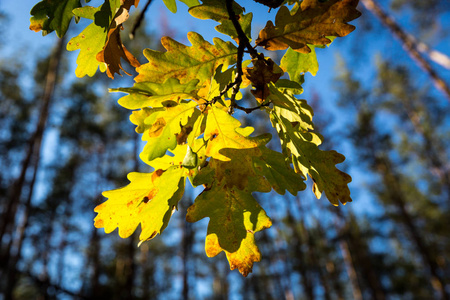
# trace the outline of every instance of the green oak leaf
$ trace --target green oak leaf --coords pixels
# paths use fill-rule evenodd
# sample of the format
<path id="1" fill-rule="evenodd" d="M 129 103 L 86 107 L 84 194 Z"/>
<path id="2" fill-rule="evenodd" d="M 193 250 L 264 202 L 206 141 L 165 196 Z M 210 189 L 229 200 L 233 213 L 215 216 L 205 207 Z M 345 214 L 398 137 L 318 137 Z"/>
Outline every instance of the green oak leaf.
<path id="1" fill-rule="evenodd" d="M 339 201 L 344 204 L 352 201 L 348 184 L 352 180 L 349 175 L 337 169 L 335 165 L 344 161 L 345 157 L 335 151 L 323 151 L 318 148 L 321 140 L 316 137 L 318 136 L 306 131 L 302 128 L 300 123 L 293 123 L 284 117 L 274 108 L 271 113 L 271 120 L 279 135 L 282 142 L 283 152 L 290 158 L 297 173 L 301 173 L 305 178 L 308 174 L 313 180 L 313 191 L 318 199 L 324 191 L 328 199 L 333 205 L 338 205 Z"/>
<path id="2" fill-rule="evenodd" d="M 224 250 L 229 261 L 231 270 L 238 269 L 246 277 L 252 270 L 253 262 L 260 261 L 261 255 L 258 248 L 255 243 L 254 236 L 255 233 L 271 226 L 271 221 L 262 208 L 252 196 L 248 193 L 235 188 L 226 188 L 222 186 L 215 186 L 209 190 L 205 191 L 196 198 L 195 202 L 188 210 L 186 218 L 188 222 L 195 222 L 206 217 L 210 217 L 205 244 L 205 250 L 208 257 L 213 257 Z"/>
<path id="3" fill-rule="evenodd" d="M 173 78 L 169 78 L 163 83 L 141 82 L 135 83 L 133 87 L 129 88 L 124 88 L 110 89 L 111 92 L 122 92 L 130 94 L 121 98 L 118 101 L 120 105 L 128 109 L 136 109 L 146 107 L 153 107 L 162 106 L 163 102 L 171 100 L 178 103 L 182 99 L 191 99 L 197 97 L 195 92 L 198 88 L 199 80 L 193 80 L 181 85 L 180 80 Z"/>
<path id="4" fill-rule="evenodd" d="M 312 121 L 313 115 L 313 111 L 311 107 L 307 104 L 306 100 L 301 100 L 296 98 L 293 94 L 288 91 L 282 89 L 272 84 L 269 86 L 270 94 L 268 98 L 274 105 L 273 109 L 276 111 L 277 115 L 281 116 L 290 122 L 294 124 L 298 124 L 303 131 L 307 132 L 314 129 L 314 125 Z"/>
<path id="5" fill-rule="evenodd" d="M 206 217 L 210 217 L 205 245 L 206 254 L 210 257 L 214 256 L 223 251 L 225 252 L 232 270 L 236 268 L 246 277 L 252 269 L 253 263 L 260 260 L 261 255 L 255 243 L 254 237 L 255 233 L 271 226 L 271 220 L 252 195 L 253 191 L 268 192 L 272 189 L 265 178 L 257 173 L 253 167 L 253 158 L 259 154 L 253 149 L 223 149 L 223 154 L 232 160 L 226 161 L 211 159 L 208 165 L 200 171 L 194 180 L 194 185 L 205 184 L 206 188 L 196 199 L 194 203 L 188 210 L 186 217 L 187 222 L 196 222 Z"/>
<path id="6" fill-rule="evenodd" d="M 301 85 L 302 82 L 303 83 L 302 79 L 300 82 L 296 82 L 291 80 L 285 79 L 280 79 L 274 84 L 277 88 L 277 89 L 283 92 L 293 95 L 298 95 L 303 93 L 303 89 Z"/>
<path id="7" fill-rule="evenodd" d="M 67 31 L 71 20 L 74 17 L 73 10 L 81 6 L 80 0 L 62 0 L 56 1 L 48 0 L 44 0 L 39 2 L 31 9 L 30 13 L 32 16 L 30 19 L 30 29 L 37 32 L 42 30 L 42 35 L 46 35 L 55 30 L 58 37 L 63 37 Z"/>
<path id="8" fill-rule="evenodd" d="M 198 93 L 200 97 L 206 97 L 209 91 L 212 79 L 218 66 L 222 64 L 225 69 L 236 62 L 237 49 L 232 43 L 223 41 L 217 38 L 213 39 L 214 45 L 211 44 L 204 40 L 202 36 L 194 32 L 188 32 L 188 38 L 192 45 L 191 47 L 186 46 L 168 37 L 162 37 L 161 42 L 167 52 L 162 52 L 149 49 L 144 49 L 144 54 L 149 62 L 137 68 L 139 74 L 135 79 L 136 82 L 146 82 L 163 83 L 169 78 L 177 78 L 183 84 L 195 79 L 199 80 L 204 86 Z"/>
<path id="9" fill-rule="evenodd" d="M 305 178 L 300 174 L 296 173 L 291 167 L 287 165 L 284 155 L 276 151 L 271 150 L 265 147 L 260 147 L 262 155 L 253 159 L 256 173 L 263 175 L 275 191 L 279 194 L 284 195 L 286 190 L 295 196 L 297 192 L 305 189 L 306 185 L 304 182 Z"/>
<path id="10" fill-rule="evenodd" d="M 288 73 L 291 80 L 297 82 L 301 84 L 304 81 L 303 76 L 306 72 L 310 72 L 314 77 L 317 72 L 319 67 L 317 59 L 314 45 L 308 45 L 312 52 L 306 53 L 302 53 L 295 51 L 288 47 L 288 49 L 282 58 L 280 66 L 284 71 Z"/>
<path id="11" fill-rule="evenodd" d="M 163 1 L 166 6 L 172 13 L 176 13 L 177 11 L 176 1 L 174 0 L 163 0 Z"/>

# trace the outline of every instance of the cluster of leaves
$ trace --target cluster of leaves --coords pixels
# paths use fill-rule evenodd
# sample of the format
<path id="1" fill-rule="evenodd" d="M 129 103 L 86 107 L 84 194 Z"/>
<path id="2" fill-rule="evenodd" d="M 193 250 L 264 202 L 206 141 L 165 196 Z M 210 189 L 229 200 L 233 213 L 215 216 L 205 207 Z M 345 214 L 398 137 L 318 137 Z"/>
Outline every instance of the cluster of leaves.
<path id="1" fill-rule="evenodd" d="M 67 50 L 79 50 L 76 73 L 78 77 L 94 75 L 98 69 L 112 78 L 122 70 L 121 59 L 136 67 L 137 74 L 133 87 L 111 90 L 129 94 L 119 99 L 119 104 L 132 111 L 130 119 L 146 144 L 139 158 L 155 170 L 150 173 L 129 173 L 130 184 L 125 187 L 102 193 L 108 200 L 95 208 L 95 226 L 109 233 L 118 228 L 120 237 L 127 238 L 141 225 L 140 243 L 151 239 L 164 230 L 182 197 L 187 179 L 195 186 L 203 185 L 204 189 L 187 212 L 186 220 L 192 223 L 209 216 L 205 250 L 211 258 L 224 250 L 232 270 L 236 268 L 245 276 L 252 270 L 253 263 L 260 260 L 261 256 L 255 241 L 255 233 L 271 226 L 271 220 L 253 196 L 254 192 L 269 192 L 273 189 L 283 196 L 287 191 L 294 195 L 307 187 L 304 182 L 309 176 L 313 181 L 313 191 L 318 199 L 324 193 L 333 205 L 352 201 L 347 184 L 351 181 L 351 177 L 337 169 L 335 165 L 344 161 L 344 156 L 334 151 L 323 151 L 319 149 L 323 137 L 314 132 L 313 111 L 306 101 L 296 98 L 302 91 L 303 76 L 307 72 L 315 75 L 318 69 L 315 48 L 327 46 L 336 37 L 343 37 L 355 29 L 347 23 L 361 15 L 356 9 L 359 0 L 257 1 L 277 9 L 274 24 L 269 20 L 252 46 L 251 41 L 252 12 L 246 13 L 244 7 L 231 0 L 183 0 L 193 17 L 217 21 L 216 31 L 231 37 L 229 42 L 216 37 L 211 45 L 198 33 L 188 32 L 189 47 L 166 36 L 160 40 L 166 51 L 143 50 L 148 63 L 141 65 L 120 41 L 120 30 L 128 17 L 131 6 L 138 6 L 140 0 L 105 0 L 101 7 L 81 6 L 80 0 L 42 0 L 32 10 L 31 29 L 46 34 L 55 30 L 60 37 L 65 34 L 72 17 L 94 20 L 80 34 L 69 41 Z M 251 136 L 253 128 L 244 126 L 232 115 L 237 109 L 249 113 L 255 110 L 265 111 L 281 142 L 282 154 L 265 146 L 271 139 L 271 135 Z M 249 108 L 240 105 L 241 89 L 251 87 L 255 105 Z M 258 47 L 271 51 L 286 50 L 279 65 L 257 51 Z M 177 8 L 175 0 L 163 0 L 167 7 L 174 13 Z M 243 60 L 248 53 L 250 60 Z"/>

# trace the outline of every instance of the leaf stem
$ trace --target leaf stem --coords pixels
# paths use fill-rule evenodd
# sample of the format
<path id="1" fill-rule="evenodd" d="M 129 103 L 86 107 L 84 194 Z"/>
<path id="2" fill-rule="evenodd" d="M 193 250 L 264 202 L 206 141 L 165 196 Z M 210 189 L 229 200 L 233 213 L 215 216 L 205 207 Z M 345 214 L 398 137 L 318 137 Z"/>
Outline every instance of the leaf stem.
<path id="1" fill-rule="evenodd" d="M 247 108 L 239 106 L 240 105 L 235 104 L 234 108 L 244 111 L 245 113 L 249 114 L 255 110 L 260 109 L 260 108 L 269 106 L 271 102 L 267 102 L 267 103 L 262 104 L 256 107 L 251 108 Z"/>

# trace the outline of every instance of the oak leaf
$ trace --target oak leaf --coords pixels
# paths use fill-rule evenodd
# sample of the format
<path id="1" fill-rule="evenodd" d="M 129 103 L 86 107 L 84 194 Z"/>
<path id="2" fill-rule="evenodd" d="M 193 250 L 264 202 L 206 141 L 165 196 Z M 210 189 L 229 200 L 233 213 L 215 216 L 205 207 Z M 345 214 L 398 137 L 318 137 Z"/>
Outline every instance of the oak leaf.
<path id="1" fill-rule="evenodd" d="M 264 176 L 264 177 L 278 194 L 284 195 L 286 190 L 295 196 L 297 192 L 305 189 L 306 185 L 304 182 L 305 178 L 300 174 L 296 173 L 286 162 L 283 154 L 269 149 L 265 147 L 260 147 L 261 152 L 261 156 L 253 158 L 254 167 L 257 174 Z"/>
<path id="2" fill-rule="evenodd" d="M 67 45 L 67 50 L 70 51 L 81 50 L 76 60 L 77 66 L 75 73 L 77 77 L 82 77 L 86 75 L 92 77 L 99 68 L 101 72 L 106 72 L 106 64 L 97 60 L 96 56 L 103 48 L 107 35 L 107 29 L 109 26 L 109 17 L 111 13 L 111 8 L 108 1 L 103 4 L 103 5 L 97 8 L 87 6 L 73 10 L 76 16 L 95 20 L 92 24 L 88 25 L 80 34 L 69 41 Z"/>
<path id="3" fill-rule="evenodd" d="M 151 125 L 146 125 L 144 120 L 154 112 L 151 108 L 145 107 L 144 108 L 132 112 L 130 116 L 130 122 L 136 125 L 136 127 L 135 131 L 138 133 L 144 133 L 147 129 L 151 127 Z"/>
<path id="4" fill-rule="evenodd" d="M 308 53 L 301 53 L 293 50 L 289 48 L 284 55 L 281 60 L 280 66 L 283 70 L 289 74 L 290 80 L 300 83 L 304 81 L 303 77 L 306 72 L 310 72 L 314 76 L 316 75 L 318 70 L 319 66 L 316 55 L 315 46 L 311 45 L 307 45 L 312 51 Z"/>
<path id="5" fill-rule="evenodd" d="M 55 30 L 58 37 L 63 37 L 67 31 L 71 20 L 74 17 L 73 10 L 81 6 L 80 0 L 58 0 L 60 1 L 43 0 L 35 5 L 30 12 L 32 16 L 30 19 L 30 29 L 36 32 L 41 31 L 44 36 Z"/>
<path id="6" fill-rule="evenodd" d="M 194 32 L 188 32 L 188 38 L 192 45 L 189 47 L 177 42 L 169 37 L 162 37 L 161 42 L 167 52 L 162 52 L 149 49 L 144 49 L 144 54 L 149 62 L 137 68 L 139 74 L 135 79 L 136 82 L 144 82 L 163 83 L 169 78 L 176 78 L 183 84 L 195 79 L 197 79 L 205 86 L 197 93 L 204 98 L 208 93 L 211 82 L 217 67 L 222 64 L 225 70 L 229 65 L 236 63 L 237 48 L 230 42 L 225 42 L 218 38 L 213 39 L 214 43 L 213 45 L 204 40 L 202 36 Z"/>
<path id="7" fill-rule="evenodd" d="M 174 0 L 163 0 L 163 1 L 166 6 L 172 13 L 176 13 L 177 12 L 177 8 L 176 1 Z M 180 1 L 187 5 L 189 7 L 195 6 L 199 4 L 199 1 L 197 0 L 178 0 Z"/>
<path id="8" fill-rule="evenodd" d="M 231 270 L 237 268 L 246 277 L 252 269 L 253 263 L 260 260 L 261 255 L 255 243 L 254 238 L 255 233 L 271 226 L 271 220 L 252 195 L 253 191 L 268 192 L 272 189 L 264 177 L 256 173 L 253 167 L 253 157 L 258 155 L 254 149 L 222 149 L 224 155 L 232 159 L 228 161 L 223 161 L 212 158 L 207 166 L 201 170 L 194 180 L 195 185 L 203 184 L 207 187 L 196 199 L 193 205 L 189 208 L 186 217 L 187 222 L 196 222 L 206 217 L 210 217 L 205 245 L 206 254 L 210 257 L 214 256 L 224 251 L 229 261 Z"/>
<path id="9" fill-rule="evenodd" d="M 269 20 L 264 28 L 260 32 L 256 44 L 263 47 L 268 50 L 283 50 L 289 47 L 296 51 L 303 53 L 308 53 L 312 51 L 307 45 L 326 45 L 332 41 L 326 36 L 331 36 L 342 37 L 347 35 L 355 29 L 355 27 L 346 23 L 359 17 L 361 13 L 355 9 L 359 0 L 331 0 L 324 2 L 317 0 L 309 0 L 301 2 L 301 7 L 292 16 L 287 6 L 282 6 L 277 13 L 275 20 L 275 25 Z"/>
<path id="10" fill-rule="evenodd" d="M 158 107 L 162 106 L 162 103 L 168 101 L 173 101 L 178 103 L 183 99 L 192 99 L 196 98 L 196 90 L 198 90 L 197 86 L 199 82 L 198 80 L 193 80 L 184 84 L 181 84 L 178 79 L 170 78 L 163 83 L 141 82 L 135 83 L 133 87 L 129 88 L 124 88 L 110 89 L 111 92 L 122 92 L 130 94 L 121 98 L 118 101 L 120 105 L 128 109 L 134 109 L 146 107 Z"/>
<path id="11" fill-rule="evenodd" d="M 147 128 L 143 133 L 142 140 L 147 142 L 143 150 L 140 155 L 141 160 L 149 164 L 154 159 L 163 156 L 167 150 L 175 149 L 178 143 L 177 135 L 181 133 L 184 127 L 188 125 L 189 122 L 194 123 L 201 113 L 196 107 L 196 103 L 192 101 L 187 103 L 182 103 L 178 105 L 171 107 L 156 108 L 151 110 L 151 114 L 144 120 L 144 124 L 149 126 Z"/>
<path id="12" fill-rule="evenodd" d="M 111 0 L 103 2 L 104 4 L 96 8 L 88 6 L 78 8 L 73 11 L 76 16 L 93 20 L 93 23 L 88 26 L 77 36 L 71 39 L 67 46 L 67 50 L 71 51 L 80 50 L 77 60 L 77 68 L 75 72 L 77 77 L 82 77 L 86 75 L 92 77 L 99 67 L 101 72 L 107 71 L 109 77 L 114 78 L 115 73 L 120 73 L 120 69 L 123 69 L 120 62 L 121 57 L 135 67 L 140 65 L 131 53 L 128 52 L 121 42 L 119 32 L 121 25 L 128 17 L 128 11 L 131 5 L 137 5 L 139 0 Z"/>
<path id="13" fill-rule="evenodd" d="M 244 128 L 240 128 L 241 123 L 222 109 L 214 106 L 208 111 L 208 115 L 206 123 L 206 128 L 204 134 L 204 139 L 208 142 L 206 150 L 206 155 L 217 159 L 226 161 L 230 160 L 220 151 L 223 149 L 244 149 L 255 148 L 255 151 L 258 152 L 257 146 L 257 142 L 252 139 L 247 137 L 254 129 L 250 127 Z"/>
<path id="14" fill-rule="evenodd" d="M 139 61 L 128 51 L 121 41 L 120 32 L 122 28 L 122 24 L 129 18 L 129 10 L 133 4 L 136 8 L 140 0 L 121 0 L 122 5 L 119 8 L 115 14 L 113 19 L 109 27 L 106 41 L 103 49 L 95 56 L 99 62 L 104 62 L 107 66 L 107 76 L 114 79 L 114 74 L 120 74 L 120 70 L 123 70 L 127 75 L 131 75 L 123 69 L 121 62 L 121 58 L 134 67 L 139 67 L 140 65 Z"/>
<path id="15" fill-rule="evenodd" d="M 259 103 L 263 103 L 267 98 L 270 93 L 269 88 L 267 84 L 271 82 L 275 83 L 284 73 L 282 69 L 269 58 L 264 60 L 258 59 L 252 60 L 253 64 L 253 67 L 247 67 L 243 69 L 244 76 L 244 80 L 248 80 L 252 85 L 255 89 L 250 91 Z"/>
<path id="16" fill-rule="evenodd" d="M 202 5 L 194 6 L 189 9 L 189 13 L 193 16 L 200 19 L 206 20 L 211 19 L 222 24 L 216 26 L 215 29 L 219 32 L 227 35 L 234 39 L 237 43 L 239 41 L 237 33 L 232 21 L 230 19 L 226 5 L 226 0 L 202 0 Z M 243 31 L 249 40 L 251 40 L 251 31 L 252 13 L 247 14 L 243 14 L 244 10 L 239 4 L 233 1 L 233 9 L 236 15 L 238 21 Z"/>
<path id="17" fill-rule="evenodd" d="M 289 95 L 285 95 L 284 101 L 280 101 L 284 93 L 274 91 L 276 87 L 272 86 L 273 95 L 277 95 L 278 99 L 274 102 L 274 106 L 270 113 L 272 124 L 276 129 L 282 143 L 282 148 L 285 155 L 290 158 L 296 172 L 302 174 L 305 178 L 309 175 L 314 180 L 313 190 L 317 198 L 320 198 L 324 191 L 329 201 L 334 205 L 338 205 L 340 202 L 344 204 L 352 201 L 348 184 L 352 180 L 349 175 L 337 169 L 335 165 L 343 162 L 345 157 L 335 151 L 323 151 L 318 148 L 322 141 L 321 136 L 309 131 L 314 128 L 312 121 L 312 112 L 306 104 Z"/>
<path id="18" fill-rule="evenodd" d="M 104 228 L 106 233 L 110 233 L 119 227 L 119 236 L 123 238 L 129 237 L 136 229 L 140 223 L 142 231 L 139 238 L 141 242 L 151 239 L 162 232 L 167 226 L 171 216 L 183 194 L 184 188 L 183 168 L 180 166 L 175 166 L 165 170 L 159 169 L 152 173 L 138 173 L 136 172 L 128 174 L 130 184 L 122 188 L 104 192 L 102 195 L 109 199 L 95 208 L 94 211 L 98 213 L 94 220 L 94 224 L 96 228 Z"/>

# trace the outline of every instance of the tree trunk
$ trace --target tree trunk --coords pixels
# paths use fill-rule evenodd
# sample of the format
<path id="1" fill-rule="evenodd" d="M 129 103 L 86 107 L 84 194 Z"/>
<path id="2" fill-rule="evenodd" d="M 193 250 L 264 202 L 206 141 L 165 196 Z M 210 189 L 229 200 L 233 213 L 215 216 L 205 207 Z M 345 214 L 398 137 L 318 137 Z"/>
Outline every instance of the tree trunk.
<path id="1" fill-rule="evenodd" d="M 183 236 L 182 240 L 181 255 L 183 263 L 182 277 L 183 279 L 182 300 L 188 300 L 190 295 L 190 291 L 189 280 L 190 274 L 194 274 L 195 270 L 191 269 L 195 266 L 192 262 L 192 256 L 194 241 L 194 233 L 192 228 L 193 224 L 185 221 L 184 218 L 181 218 L 182 226 L 182 232 Z M 185 200 L 182 205 L 182 211 L 185 212 L 192 202 L 191 198 Z"/>
<path id="2" fill-rule="evenodd" d="M 357 226 L 351 226 L 356 223 L 353 216 L 350 212 L 348 218 L 353 219 L 352 223 L 347 223 L 344 233 L 347 239 L 347 244 L 354 258 L 354 262 L 358 267 L 360 271 L 361 277 L 367 284 L 371 294 L 371 298 L 377 300 L 382 300 L 386 299 L 385 291 L 380 281 L 380 277 L 376 272 L 371 261 L 371 256 L 369 252 L 369 248 L 365 239 L 364 241 Z"/>
<path id="3" fill-rule="evenodd" d="M 36 129 L 29 141 L 26 155 L 22 165 L 20 174 L 12 186 L 10 196 L 4 212 L 1 219 L 2 221 L 0 225 L 0 241 L 2 241 L 4 236 L 7 231 L 14 227 L 13 224 L 14 224 L 18 206 L 28 170 L 32 160 L 33 152 L 38 158 L 40 155 L 40 151 L 43 135 L 44 134 L 50 106 L 56 84 L 64 44 L 64 39 L 59 39 L 57 44 L 55 53 L 51 57 L 49 63 L 49 67 L 46 78 L 46 81 L 42 98 L 42 104 Z"/>
<path id="4" fill-rule="evenodd" d="M 351 283 L 353 295 L 353 299 L 357 300 L 361 300 L 363 299 L 360 286 L 359 284 L 357 275 L 356 270 L 354 266 L 354 262 L 347 243 L 344 239 L 339 242 L 339 246 L 341 250 L 345 266 Z"/>
<path id="5" fill-rule="evenodd" d="M 432 284 L 436 291 L 440 294 L 442 299 L 448 300 L 450 297 L 445 288 L 446 286 L 446 282 L 440 273 L 440 269 L 436 261 L 432 255 L 429 247 L 416 226 L 412 218 L 406 208 L 406 201 L 402 192 L 401 194 L 401 189 L 398 176 L 393 171 L 389 159 L 385 157 L 376 159 L 376 167 L 382 176 L 385 186 L 388 187 L 388 192 L 391 200 L 396 207 L 400 214 L 402 221 L 407 229 L 418 251 L 422 257 L 424 263 L 427 267 L 432 277 Z"/>
<path id="6" fill-rule="evenodd" d="M 27 153 L 20 172 L 19 178 L 14 182 L 10 196 L 3 217 L 3 221 L 0 228 L 0 242 L 6 233 L 10 231 L 10 246 L 15 239 L 15 247 L 7 247 L 6 251 L 1 257 L 6 260 L 1 262 L 2 265 L 7 265 L 7 279 L 5 295 L 5 300 L 12 299 L 17 277 L 17 264 L 20 260 L 22 247 L 26 229 L 28 225 L 28 221 L 35 182 L 39 168 L 41 146 L 53 94 L 56 84 L 58 72 L 62 55 L 62 51 L 64 43 L 64 39 L 59 39 L 57 44 L 55 53 L 50 57 L 49 66 L 46 78 L 46 81 L 42 98 L 42 105 L 36 129 L 32 137 L 29 142 Z M 29 187 L 29 193 L 25 204 L 21 223 L 19 224 L 16 237 L 14 240 L 13 230 L 20 200 L 28 171 L 30 167 L 33 167 L 33 172 Z M 11 256 L 11 251 L 15 248 L 15 253 Z"/>
<path id="7" fill-rule="evenodd" d="M 426 110 L 424 107 L 418 107 L 403 97 L 399 97 L 408 116 L 415 130 L 422 138 L 424 142 L 425 150 L 424 156 L 428 168 L 432 174 L 438 177 L 444 189 L 446 190 L 449 203 L 450 203 L 450 174 L 449 163 L 446 155 L 446 151 L 441 139 L 436 136 L 436 132 L 424 123 L 420 114 L 420 109 Z M 431 117 L 427 113 L 428 121 Z"/>
<path id="8" fill-rule="evenodd" d="M 27 228 L 29 223 L 28 223 L 31 206 L 31 202 L 33 194 L 34 186 L 39 166 L 40 158 L 34 154 L 33 162 L 34 166 L 33 171 L 33 175 L 32 179 L 30 183 L 28 196 L 26 201 L 22 218 L 20 224 L 17 228 L 16 238 L 11 237 L 10 244 L 11 245 L 14 239 L 14 247 L 8 247 L 6 254 L 6 260 L 8 263 L 7 277 L 7 281 L 5 295 L 5 300 L 13 299 L 12 293 L 16 284 L 18 270 L 17 265 L 21 257 L 22 247 L 25 234 Z M 14 249 L 16 253 L 11 253 Z"/>
<path id="9" fill-rule="evenodd" d="M 390 30 L 393 35 L 399 39 L 408 55 L 413 59 L 420 68 L 430 76 L 434 86 L 444 94 L 449 102 L 450 100 L 450 88 L 447 84 L 432 67 L 428 61 L 421 55 L 420 50 L 425 48 L 420 46 L 420 44 L 403 30 L 390 16 L 388 16 L 374 0 L 360 0 L 366 9 L 376 16 L 382 23 L 385 26 Z"/>

